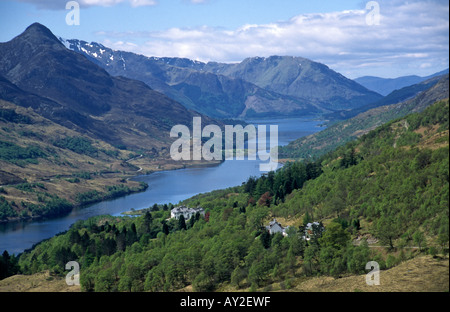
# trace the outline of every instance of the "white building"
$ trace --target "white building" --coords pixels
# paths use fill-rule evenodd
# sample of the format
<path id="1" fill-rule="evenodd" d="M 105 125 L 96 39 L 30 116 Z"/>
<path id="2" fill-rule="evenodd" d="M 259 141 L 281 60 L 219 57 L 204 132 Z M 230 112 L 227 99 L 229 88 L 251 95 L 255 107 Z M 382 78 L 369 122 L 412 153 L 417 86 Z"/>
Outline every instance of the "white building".
<path id="1" fill-rule="evenodd" d="M 189 208 L 185 206 L 179 206 L 171 210 L 171 218 L 179 219 L 180 216 L 183 215 L 186 221 L 187 220 L 189 219 L 197 213 L 199 213 L 204 216 L 206 214 L 205 213 L 204 209 L 200 207 L 194 208 Z"/>
<path id="2" fill-rule="evenodd" d="M 313 234 L 313 225 L 320 229 L 318 230 L 321 232 L 325 229 L 322 227 L 321 229 L 321 226 L 319 222 L 313 222 L 311 223 L 307 223 L 306 227 L 305 228 L 305 236 L 303 236 L 304 239 L 309 240 L 310 240 Z"/>
<path id="3" fill-rule="evenodd" d="M 283 236 L 287 236 L 286 230 L 290 227 L 283 227 L 276 219 L 272 219 L 274 220 L 270 222 L 268 226 L 266 226 L 266 230 L 268 230 L 269 234 L 282 233 Z"/>

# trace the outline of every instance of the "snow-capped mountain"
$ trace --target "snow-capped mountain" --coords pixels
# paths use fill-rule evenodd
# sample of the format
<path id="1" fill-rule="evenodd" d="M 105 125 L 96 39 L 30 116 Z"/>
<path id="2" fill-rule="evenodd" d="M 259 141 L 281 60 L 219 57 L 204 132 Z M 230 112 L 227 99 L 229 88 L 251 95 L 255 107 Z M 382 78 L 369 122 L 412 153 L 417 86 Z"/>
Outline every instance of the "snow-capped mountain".
<path id="1" fill-rule="evenodd" d="M 382 96 L 332 70 L 325 65 L 300 57 L 284 56 L 256 57 L 248 58 L 239 63 L 231 64 L 212 62 L 205 63 L 184 58 L 168 57 L 149 57 L 129 52 L 113 50 L 99 43 L 59 38 L 67 48 L 83 54 L 115 76 L 122 76 L 143 81 L 152 88 L 163 93 L 187 107 L 210 116 L 222 118 L 277 116 L 304 116 L 357 108 L 379 100 Z"/>
<path id="2" fill-rule="evenodd" d="M 267 115 L 308 115 L 321 113 L 322 109 L 302 99 L 283 95 L 275 92 L 266 90 L 242 79 L 215 74 L 211 71 L 203 71 L 207 64 L 185 58 L 165 57 L 149 57 L 129 52 L 112 50 L 99 43 L 82 41 L 73 39 L 69 40 L 60 38 L 61 42 L 69 49 L 82 54 L 95 63 L 101 66 L 113 76 L 122 76 L 143 81 L 153 89 L 163 93 L 182 104 L 186 107 L 213 117 L 225 118 L 244 117 Z"/>
<path id="3" fill-rule="evenodd" d="M 102 65 L 109 66 L 116 62 L 120 62 L 123 70 L 126 70 L 125 62 L 123 58 L 120 51 L 115 51 L 111 49 L 106 47 L 101 44 L 94 42 L 89 43 L 85 41 L 74 39 L 66 39 L 59 37 L 58 39 L 69 49 L 79 53 L 84 54 L 89 57 L 93 59 L 96 63 L 100 63 Z"/>

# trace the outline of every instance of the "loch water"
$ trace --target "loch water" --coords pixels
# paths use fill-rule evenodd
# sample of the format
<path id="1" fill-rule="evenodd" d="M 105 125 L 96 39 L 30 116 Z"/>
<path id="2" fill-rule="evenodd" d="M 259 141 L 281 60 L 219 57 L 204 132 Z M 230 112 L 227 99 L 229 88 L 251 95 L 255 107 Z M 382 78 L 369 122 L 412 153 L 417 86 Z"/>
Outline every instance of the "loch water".
<path id="1" fill-rule="evenodd" d="M 243 184 L 250 176 L 261 176 L 260 165 L 261 161 L 257 157 L 256 161 L 245 158 L 244 160 L 228 159 L 216 166 L 192 168 L 157 172 L 147 175 L 135 176 L 133 180 L 146 182 L 149 186 L 146 191 L 95 204 L 78 209 L 74 209 L 71 213 L 65 216 L 56 218 L 4 223 L 0 223 L 0 253 L 6 250 L 11 254 L 18 254 L 31 247 L 37 243 L 69 229 L 72 224 L 79 220 L 84 220 L 90 217 L 107 214 L 117 216 L 126 211 L 148 208 L 154 204 L 171 203 L 175 205 L 179 202 L 197 194 L 230 187 Z M 266 125 L 269 133 L 269 125 L 278 125 L 278 145 L 283 146 L 296 139 L 324 129 L 321 125 L 322 121 L 302 118 L 290 118 L 292 119 L 256 120 L 246 120 L 248 124 L 261 125 Z"/>

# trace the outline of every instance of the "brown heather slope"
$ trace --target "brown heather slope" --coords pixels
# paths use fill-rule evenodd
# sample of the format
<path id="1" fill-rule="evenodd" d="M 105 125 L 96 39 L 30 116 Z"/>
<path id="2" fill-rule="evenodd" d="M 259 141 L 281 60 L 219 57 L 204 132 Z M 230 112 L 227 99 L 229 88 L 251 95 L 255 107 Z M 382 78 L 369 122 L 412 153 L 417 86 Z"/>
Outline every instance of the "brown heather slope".
<path id="1" fill-rule="evenodd" d="M 70 286 L 66 284 L 65 277 L 63 277 L 52 275 L 47 271 L 39 273 L 32 275 L 15 275 L 0 281 L 0 292 L 80 292 L 80 285 L 74 285 Z"/>
<path id="2" fill-rule="evenodd" d="M 449 260 L 448 256 L 444 258 L 434 258 L 431 256 L 419 256 L 415 258 L 404 262 L 390 269 L 386 270 L 380 271 L 380 285 L 376 285 L 370 286 L 366 284 L 366 275 L 352 276 L 340 278 L 326 277 L 313 278 L 297 285 L 292 291 L 319 292 L 352 292 L 356 291 L 367 292 L 449 292 Z"/>
<path id="3" fill-rule="evenodd" d="M 449 292 L 449 259 L 447 255 L 444 259 L 439 257 L 435 258 L 428 256 L 418 256 L 410 260 L 405 261 L 397 266 L 387 270 L 380 271 L 380 285 L 367 286 L 366 281 L 366 275 L 349 276 L 340 278 L 326 277 L 317 277 L 293 281 L 294 287 L 288 290 L 281 290 L 279 283 L 272 285 L 272 291 L 309 292 Z M 0 292 L 80 292 L 80 286 L 70 286 L 66 284 L 64 277 L 52 275 L 47 271 L 31 275 L 15 275 L 0 281 Z M 192 291 L 192 287 L 188 287 L 180 291 Z M 225 291 L 235 291 L 227 288 Z M 238 291 L 246 291 L 242 289 Z"/>
<path id="4" fill-rule="evenodd" d="M 77 194 L 94 190 L 105 192 L 107 186 L 125 184 L 131 188 L 138 188 L 140 183 L 124 180 L 125 177 L 135 174 L 137 168 L 124 161 L 129 157 L 130 151 L 120 150 L 101 140 L 94 140 L 88 136 L 62 126 L 35 113 L 33 109 L 21 107 L 9 102 L 0 100 L 0 110 L 5 111 L 12 111 L 31 120 L 31 123 L 10 122 L 0 117 L 0 142 L 14 144 L 22 148 L 34 147 L 45 153 L 45 156 L 35 158 L 32 163 L 19 159 L 9 159 L 4 151 L 0 156 L 0 186 L 2 190 L 2 196 L 10 203 L 18 215 L 15 219 L 22 217 L 35 217 L 39 216 L 27 212 L 26 205 L 31 204 L 39 205 L 43 203 L 43 198 L 51 198 L 43 194 L 45 193 L 66 199 L 76 205 Z M 66 137 L 82 137 L 92 142 L 92 147 L 99 151 L 94 155 L 80 154 L 68 149 L 58 147 L 53 144 L 57 140 Z M 16 185 L 26 182 L 30 184 L 39 183 L 39 186 L 29 190 L 19 190 Z M 92 179 L 79 178 L 75 180 L 77 174 L 89 173 Z"/>

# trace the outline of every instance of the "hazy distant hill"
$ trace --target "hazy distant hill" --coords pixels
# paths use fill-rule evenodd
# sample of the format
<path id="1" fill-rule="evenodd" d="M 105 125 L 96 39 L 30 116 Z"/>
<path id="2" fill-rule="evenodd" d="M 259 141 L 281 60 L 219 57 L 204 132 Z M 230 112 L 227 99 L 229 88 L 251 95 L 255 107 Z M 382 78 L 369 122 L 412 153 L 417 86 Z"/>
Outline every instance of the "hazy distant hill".
<path id="1" fill-rule="evenodd" d="M 381 99 L 372 103 L 350 110 L 339 111 L 324 115 L 324 117 L 333 120 L 341 120 L 348 119 L 357 115 L 361 113 L 377 107 L 395 104 L 408 100 L 416 96 L 421 92 L 426 90 L 437 84 L 444 75 L 433 77 L 419 83 L 396 90 L 392 91 L 392 92 Z"/>
<path id="2" fill-rule="evenodd" d="M 354 79 L 355 81 L 369 89 L 377 92 L 382 95 L 387 95 L 393 91 L 400 89 L 404 87 L 419 83 L 434 77 L 443 75 L 448 73 L 450 71 L 447 69 L 428 76 L 422 77 L 416 75 L 404 76 L 396 78 L 383 78 L 371 76 L 365 76 Z"/>

